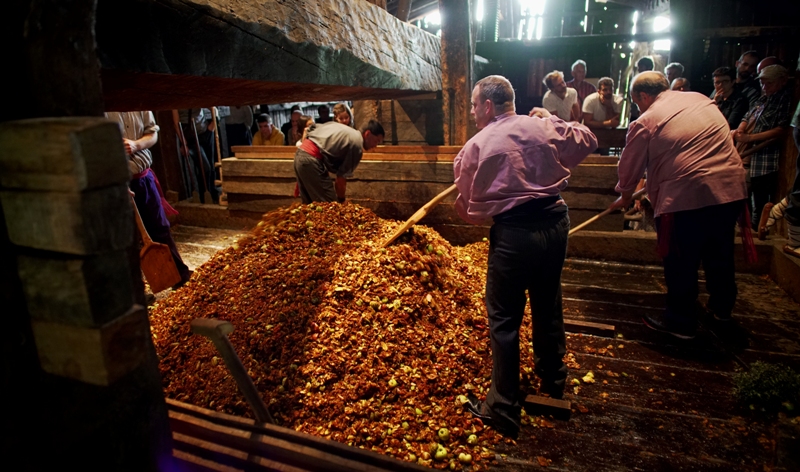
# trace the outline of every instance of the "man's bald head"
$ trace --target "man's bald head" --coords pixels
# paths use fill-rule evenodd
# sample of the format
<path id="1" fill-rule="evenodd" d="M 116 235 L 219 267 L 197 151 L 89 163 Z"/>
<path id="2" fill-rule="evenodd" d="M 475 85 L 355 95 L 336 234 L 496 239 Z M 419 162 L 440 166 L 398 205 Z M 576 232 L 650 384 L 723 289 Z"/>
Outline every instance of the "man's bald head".
<path id="1" fill-rule="evenodd" d="M 663 92 L 669 90 L 670 85 L 666 78 L 662 73 L 653 71 L 648 71 L 639 74 L 634 77 L 631 89 L 631 98 L 643 114 L 648 109 L 659 95 Z"/>

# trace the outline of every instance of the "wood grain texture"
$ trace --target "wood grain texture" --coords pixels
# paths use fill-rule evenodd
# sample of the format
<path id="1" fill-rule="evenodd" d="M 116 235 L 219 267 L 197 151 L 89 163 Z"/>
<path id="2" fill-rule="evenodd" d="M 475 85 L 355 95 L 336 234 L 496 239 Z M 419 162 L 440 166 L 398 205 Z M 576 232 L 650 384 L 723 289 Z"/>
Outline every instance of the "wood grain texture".
<path id="1" fill-rule="evenodd" d="M 102 73 L 104 99 L 108 110 L 163 109 L 198 107 L 216 103 L 235 105 L 305 101 L 329 101 L 359 98 L 396 98 L 441 90 L 440 51 L 439 38 L 394 17 L 382 9 L 361 1 L 329 0 L 310 0 L 301 2 L 228 0 L 101 0 L 97 8 L 97 41 Z M 137 39 L 135 43 L 118 31 L 121 24 L 137 24 Z"/>
<path id="2" fill-rule="evenodd" d="M 133 241 L 133 220 L 129 193 L 125 184 L 96 190 L 81 192 L 40 192 L 2 191 L 0 194 L 10 241 L 16 245 L 76 255 L 89 255 L 127 248 Z"/>
<path id="3" fill-rule="evenodd" d="M 121 142 L 121 134 L 118 126 L 101 117 L 65 117 L 61 118 L 41 118 L 7 122 L 0 124 L 0 148 L 4 149 L 0 156 L 0 186 L 9 189 L 56 191 L 80 191 L 118 184 L 126 184 L 130 177 L 125 154 Z"/>

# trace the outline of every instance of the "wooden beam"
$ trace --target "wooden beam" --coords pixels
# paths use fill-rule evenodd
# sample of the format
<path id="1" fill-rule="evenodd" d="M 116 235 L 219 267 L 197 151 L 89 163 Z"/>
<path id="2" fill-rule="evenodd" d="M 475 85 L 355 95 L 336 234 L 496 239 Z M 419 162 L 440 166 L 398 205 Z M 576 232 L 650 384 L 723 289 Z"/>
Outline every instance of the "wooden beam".
<path id="1" fill-rule="evenodd" d="M 441 65 L 442 76 L 444 140 L 445 145 L 464 145 L 469 138 L 468 132 L 470 128 L 470 104 L 472 88 L 472 69 L 473 53 L 471 45 L 471 20 L 469 3 L 462 0 L 439 0 L 439 8 L 442 19 Z"/>
<path id="2" fill-rule="evenodd" d="M 102 70 L 103 94 L 107 110 L 157 110 L 191 108 L 220 104 L 237 105 L 318 100 L 386 99 L 441 91 L 440 52 L 439 38 L 394 17 L 383 9 L 362 2 L 327 0 L 242 2 L 237 0 L 99 0 L 97 10 L 96 35 Z M 135 44 L 119 32 L 119 24 L 137 24 L 137 39 Z"/>

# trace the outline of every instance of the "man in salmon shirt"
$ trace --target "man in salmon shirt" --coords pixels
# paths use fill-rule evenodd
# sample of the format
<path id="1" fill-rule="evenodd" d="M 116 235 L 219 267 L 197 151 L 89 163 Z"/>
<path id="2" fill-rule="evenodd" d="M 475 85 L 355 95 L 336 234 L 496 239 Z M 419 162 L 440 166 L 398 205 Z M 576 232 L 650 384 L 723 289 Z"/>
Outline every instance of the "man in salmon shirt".
<path id="1" fill-rule="evenodd" d="M 710 296 L 707 307 L 719 321 L 729 321 L 737 294 L 734 273 L 734 228 L 736 220 L 744 210 L 747 196 L 744 168 L 730 136 L 730 127 L 714 102 L 699 94 L 670 91 L 666 77 L 659 72 L 649 71 L 635 76 L 631 90 L 631 98 L 641 111 L 640 117 L 630 125 L 618 167 L 619 181 L 615 189 L 622 195 L 612 206 L 627 209 L 636 186 L 646 170 L 647 174 L 646 189 L 655 211 L 659 255 L 663 258 L 667 292 L 666 309 L 661 316 L 644 316 L 643 321 L 648 327 L 684 339 L 694 338 L 697 328 L 696 302 L 698 294 L 698 268 L 702 260 Z"/>
<path id="2" fill-rule="evenodd" d="M 520 350 L 519 333 L 528 291 L 532 315 L 535 372 L 542 382 L 538 393 L 562 399 L 567 373 L 563 360 L 566 350 L 560 279 L 566 253 L 569 225 L 568 208 L 559 193 L 567 187 L 570 171 L 597 147 L 597 139 L 588 128 L 575 122 L 566 122 L 542 108 L 534 109 L 531 116 L 516 115 L 513 86 L 505 77 L 489 76 L 477 82 L 472 93 L 472 111 L 479 133 L 468 141 L 454 160 L 455 183 L 459 193 L 454 207 L 465 221 L 475 224 L 491 221 L 486 290 L 486 300 L 493 359 L 492 384 L 484 402 L 469 396 L 466 408 L 475 416 L 507 437 L 516 438 L 520 428 Z"/>

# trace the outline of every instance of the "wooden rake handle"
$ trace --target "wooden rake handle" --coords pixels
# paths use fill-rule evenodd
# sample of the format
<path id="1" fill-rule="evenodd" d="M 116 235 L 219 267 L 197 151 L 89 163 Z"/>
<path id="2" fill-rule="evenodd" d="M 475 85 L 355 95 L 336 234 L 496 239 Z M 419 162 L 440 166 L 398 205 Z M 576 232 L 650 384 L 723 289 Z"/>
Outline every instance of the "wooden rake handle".
<path id="1" fill-rule="evenodd" d="M 405 223 L 401 226 L 387 239 L 382 243 L 380 247 L 385 247 L 389 245 L 410 228 L 420 221 L 428 212 L 445 198 L 458 189 L 454 183 L 453 185 L 448 188 L 436 196 L 413 214 Z"/>
<path id="2" fill-rule="evenodd" d="M 571 229 L 568 234 L 571 235 L 603 217 L 618 209 L 609 207 L 609 208 Z M 632 199 L 635 200 L 641 198 L 645 193 L 646 189 L 642 189 L 632 194 Z"/>
<path id="3" fill-rule="evenodd" d="M 153 241 L 150 237 L 144 225 L 139 212 L 133 196 L 130 196 L 131 202 L 141 236 L 145 246 L 153 244 Z"/>

